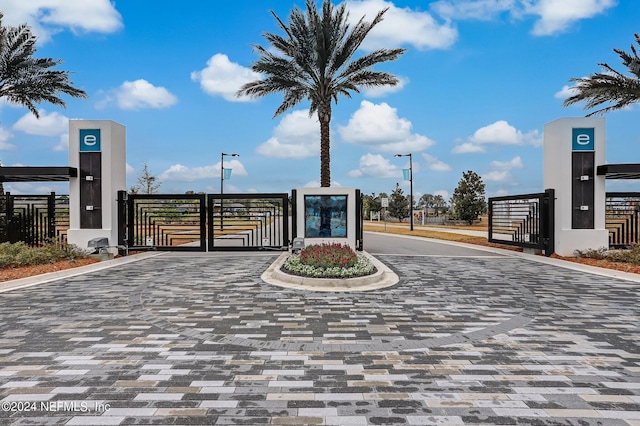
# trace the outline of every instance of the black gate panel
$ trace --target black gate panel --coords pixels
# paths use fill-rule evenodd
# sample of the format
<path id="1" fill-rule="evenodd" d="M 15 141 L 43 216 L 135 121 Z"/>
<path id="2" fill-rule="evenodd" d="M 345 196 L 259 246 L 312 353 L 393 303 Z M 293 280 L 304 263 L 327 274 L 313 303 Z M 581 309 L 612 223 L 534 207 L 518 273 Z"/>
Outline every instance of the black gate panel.
<path id="1" fill-rule="evenodd" d="M 69 200 L 67 195 L 56 196 L 53 192 L 48 195 L 14 195 L 7 193 L 3 196 L 0 205 L 0 242 L 8 242 L 12 243 L 23 242 L 30 246 L 39 246 L 50 243 L 66 243 L 66 232 L 69 227 Z"/>
<path id="2" fill-rule="evenodd" d="M 121 201 L 127 203 L 126 222 L 126 231 L 122 243 L 128 250 L 145 249 L 150 249 L 170 251 L 206 251 L 206 196 L 202 194 L 129 194 L 126 200 Z"/>
<path id="3" fill-rule="evenodd" d="M 288 249 L 289 243 L 289 208 L 288 193 L 264 193 L 260 194 L 208 194 L 208 247 L 209 251 L 224 250 L 259 250 L 263 249 L 282 250 Z"/>
<path id="4" fill-rule="evenodd" d="M 610 192 L 606 194 L 606 202 L 605 225 L 609 232 L 609 248 L 615 249 L 622 248 L 627 248 L 636 244 L 640 243 L 640 192 Z"/>
<path id="5" fill-rule="evenodd" d="M 544 250 L 546 255 L 550 256 L 554 250 L 554 190 L 550 189 L 541 193 L 489 198 L 489 223 L 488 238 L 489 242 L 535 249 Z"/>

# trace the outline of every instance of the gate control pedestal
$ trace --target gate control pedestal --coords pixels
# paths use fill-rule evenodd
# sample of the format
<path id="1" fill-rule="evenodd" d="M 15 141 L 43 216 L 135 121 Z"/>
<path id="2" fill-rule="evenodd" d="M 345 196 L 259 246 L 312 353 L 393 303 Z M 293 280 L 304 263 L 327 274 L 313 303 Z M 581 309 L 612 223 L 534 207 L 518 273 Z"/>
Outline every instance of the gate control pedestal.
<path id="1" fill-rule="evenodd" d="M 68 231 L 68 242 L 84 249 L 88 248 L 89 241 L 99 238 L 108 238 L 109 252 L 116 253 L 118 237 L 117 192 L 126 189 L 126 146 L 125 127 L 110 120 L 69 120 L 69 165 L 79 171 L 78 176 L 70 179 L 70 227 Z"/>

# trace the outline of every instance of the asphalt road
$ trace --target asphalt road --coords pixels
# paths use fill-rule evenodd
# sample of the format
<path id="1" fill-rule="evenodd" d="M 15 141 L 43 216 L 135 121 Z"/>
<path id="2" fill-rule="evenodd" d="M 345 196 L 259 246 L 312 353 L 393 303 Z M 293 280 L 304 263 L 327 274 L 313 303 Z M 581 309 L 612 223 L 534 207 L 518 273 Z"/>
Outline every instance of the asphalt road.
<path id="1" fill-rule="evenodd" d="M 479 257 L 493 257 L 501 255 L 484 250 L 462 247 L 458 244 L 452 244 L 445 241 L 437 241 L 426 238 L 369 232 L 364 232 L 364 250 L 374 255 L 406 255 L 429 256 Z"/>

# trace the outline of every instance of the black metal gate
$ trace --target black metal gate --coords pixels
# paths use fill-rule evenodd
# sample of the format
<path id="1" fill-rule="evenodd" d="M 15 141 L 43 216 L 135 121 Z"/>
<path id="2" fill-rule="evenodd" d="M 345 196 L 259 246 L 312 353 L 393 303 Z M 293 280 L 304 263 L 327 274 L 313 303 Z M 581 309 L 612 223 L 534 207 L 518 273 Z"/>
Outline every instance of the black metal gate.
<path id="1" fill-rule="evenodd" d="M 129 194 L 121 190 L 118 195 L 119 235 L 117 244 L 127 251 L 149 249 L 167 251 L 248 250 L 274 249 L 287 250 L 289 245 L 289 207 L 287 194 L 225 194 L 223 196 L 212 194 Z"/>
<path id="2" fill-rule="evenodd" d="M 127 194 L 122 191 L 118 195 L 120 228 L 119 235 L 119 245 L 124 247 L 128 250 L 150 249 L 172 251 L 206 251 L 206 196 L 202 194 Z"/>
<path id="3" fill-rule="evenodd" d="M 608 192 L 606 195 L 606 208 L 605 219 L 606 227 L 609 231 L 609 248 L 627 248 L 640 242 L 640 192 Z"/>
<path id="4" fill-rule="evenodd" d="M 287 250 L 289 245 L 289 206 L 288 193 L 263 193 L 261 194 L 208 194 L 208 247 L 209 251 L 222 250 Z"/>
<path id="5" fill-rule="evenodd" d="M 541 193 L 489 198 L 489 219 L 488 240 L 490 242 L 527 248 L 543 250 L 546 256 L 550 256 L 554 251 L 554 189 L 549 189 Z"/>
<path id="6" fill-rule="evenodd" d="M 66 243 L 66 236 L 69 225 L 69 197 L 65 195 L 56 195 L 54 191 L 48 195 L 14 195 L 8 192 L 0 198 L 0 242 L 8 242 L 12 243 L 23 242 L 30 246 L 39 246 L 49 243 Z"/>

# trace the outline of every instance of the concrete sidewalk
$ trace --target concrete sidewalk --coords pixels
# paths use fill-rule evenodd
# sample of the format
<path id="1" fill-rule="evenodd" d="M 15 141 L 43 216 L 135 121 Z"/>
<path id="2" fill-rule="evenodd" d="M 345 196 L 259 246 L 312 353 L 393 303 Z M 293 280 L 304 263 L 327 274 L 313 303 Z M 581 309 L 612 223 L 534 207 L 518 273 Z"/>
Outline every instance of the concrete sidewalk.
<path id="1" fill-rule="evenodd" d="M 544 425 L 640 425 L 640 298 L 639 283 L 538 262 L 534 257 L 491 249 L 481 256 L 450 255 L 451 242 L 441 254 L 413 255 L 386 253 L 377 257 L 401 276 L 396 286 L 371 292 L 325 293 L 272 287 L 259 278 L 279 254 L 167 253 L 0 294 L 0 424 L 24 425 L 161 424 L 401 425 L 539 424 Z"/>

